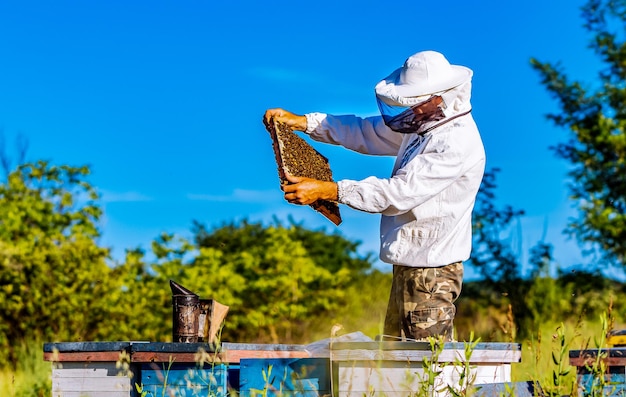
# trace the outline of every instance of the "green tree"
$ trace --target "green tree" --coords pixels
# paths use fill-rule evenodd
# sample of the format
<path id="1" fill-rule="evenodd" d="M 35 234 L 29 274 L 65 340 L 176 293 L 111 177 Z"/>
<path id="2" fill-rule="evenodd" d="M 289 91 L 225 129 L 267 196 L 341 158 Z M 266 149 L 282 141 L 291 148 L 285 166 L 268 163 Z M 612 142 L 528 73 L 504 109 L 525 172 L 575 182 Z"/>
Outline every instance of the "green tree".
<path id="1" fill-rule="evenodd" d="M 124 262 L 113 269 L 111 278 L 117 281 L 115 292 L 109 295 L 111 327 L 107 327 L 108 336 L 118 339 L 140 339 L 156 341 L 172 340 L 172 299 L 168 281 L 173 280 L 194 292 L 202 298 L 213 299 L 230 307 L 222 335 L 223 340 L 240 342 L 283 343 L 311 341 L 321 318 L 330 318 L 346 304 L 349 287 L 364 277 L 371 267 L 369 256 L 361 257 L 355 252 L 359 245 L 336 234 L 329 235 L 322 230 L 312 231 L 294 223 L 284 226 L 277 222 L 267 226 L 260 223 L 244 221 L 210 229 L 196 222 L 193 229 L 194 243 L 166 233 L 155 239 L 148 254 L 140 250 L 128 250 Z M 333 324 L 325 324 L 329 330 Z"/>
<path id="2" fill-rule="evenodd" d="M 109 252 L 96 243 L 100 233 L 97 226 L 101 211 L 97 203 L 97 192 L 85 181 L 90 169 L 85 167 L 55 166 L 42 161 L 33 164 L 24 164 L 8 175 L 6 183 L 0 185 L 0 361 L 13 360 L 11 348 L 24 340 L 88 340 L 96 337 L 106 304 L 101 298 L 107 294 L 109 286 L 109 270 L 106 263 Z"/>
<path id="3" fill-rule="evenodd" d="M 528 329 L 528 325 L 532 321 L 525 298 L 529 287 L 529 282 L 522 273 L 522 265 L 519 255 L 514 252 L 511 246 L 511 240 L 507 236 L 510 232 L 512 227 L 525 212 L 521 210 L 516 210 L 507 205 L 502 208 L 496 207 L 496 177 L 499 169 L 486 170 L 477 198 L 472 218 L 473 228 L 473 246 L 470 258 L 469 265 L 475 268 L 483 278 L 478 289 L 468 285 L 465 289 L 467 293 L 472 295 L 472 299 L 482 302 L 486 302 L 490 305 L 499 306 L 501 311 L 507 311 L 506 307 L 510 304 L 517 328 L 521 330 Z M 471 307 L 474 303 L 462 299 L 458 306 Z"/>
<path id="4" fill-rule="evenodd" d="M 515 331 L 519 337 L 524 338 L 542 321 L 561 315 L 570 309 L 569 294 L 561 294 L 566 290 L 556 289 L 558 282 L 551 273 L 554 262 L 551 244 L 539 240 L 530 250 L 529 255 L 528 273 L 521 272 L 524 267 L 519 253 L 514 252 L 510 235 L 513 228 L 524 214 L 524 210 L 517 210 L 507 205 L 500 208 L 496 206 L 496 178 L 498 169 L 491 169 L 485 173 L 476 202 L 473 215 L 473 248 L 469 263 L 479 272 L 483 279 L 476 285 L 466 285 L 466 295 L 459 305 L 469 308 L 474 307 L 477 302 L 481 304 L 498 308 L 502 314 L 509 310 L 513 316 Z M 469 294 L 476 302 L 469 302 L 465 299 Z M 557 268 L 556 277 L 562 276 Z"/>
<path id="5" fill-rule="evenodd" d="M 510 284 L 515 285 L 524 276 L 521 272 L 522 267 L 518 256 L 512 251 L 510 239 L 504 237 L 510 231 L 511 227 L 524 215 L 524 211 L 513 209 L 509 204 L 500 209 L 496 205 L 496 177 L 499 169 L 495 168 L 485 172 L 476 201 L 473 213 L 472 225 L 473 237 L 473 248 L 469 264 L 477 269 L 486 282 L 492 284 Z"/>
<path id="6" fill-rule="evenodd" d="M 157 265 L 146 259 L 145 251 L 138 249 L 127 249 L 124 262 L 113 267 L 111 271 L 111 279 L 114 280 L 112 288 L 106 299 L 108 303 L 107 312 L 107 320 L 100 329 L 100 337 L 105 340 L 133 340 L 168 341 L 167 336 L 172 334 L 171 328 L 172 308 L 166 280 L 158 275 L 153 269 Z"/>
<path id="7" fill-rule="evenodd" d="M 547 116 L 555 125 L 569 130 L 570 135 L 567 141 L 552 148 L 556 155 L 571 164 L 569 189 L 579 211 L 578 217 L 569 223 L 566 231 L 576 237 L 581 244 L 599 249 L 602 258 L 609 264 L 626 265 L 626 152 L 626 45 L 624 41 L 626 29 L 626 0 L 589 0 L 582 9 L 583 25 L 593 36 L 589 46 L 599 58 L 602 64 L 596 84 L 586 88 L 579 81 L 571 81 L 558 64 L 544 63 L 532 58 L 531 65 L 541 76 L 541 82 L 559 105 L 560 111 Z"/>
<path id="8" fill-rule="evenodd" d="M 195 223 L 195 240 L 198 249 L 221 252 L 221 267 L 229 269 L 240 278 L 231 296 L 224 299 L 226 305 L 233 302 L 225 335 L 236 340 L 276 342 L 305 340 L 311 336 L 309 327 L 316 318 L 329 317 L 346 303 L 346 289 L 370 270 L 372 263 L 369 256 L 360 257 L 356 251 L 359 244 L 347 240 L 339 234 L 328 234 L 323 230 L 312 231 L 292 222 L 287 227 L 277 222 L 270 226 L 244 221 L 238 224 L 228 224 L 210 231 L 203 225 Z M 218 292 L 221 286 L 208 276 L 208 280 Z"/>

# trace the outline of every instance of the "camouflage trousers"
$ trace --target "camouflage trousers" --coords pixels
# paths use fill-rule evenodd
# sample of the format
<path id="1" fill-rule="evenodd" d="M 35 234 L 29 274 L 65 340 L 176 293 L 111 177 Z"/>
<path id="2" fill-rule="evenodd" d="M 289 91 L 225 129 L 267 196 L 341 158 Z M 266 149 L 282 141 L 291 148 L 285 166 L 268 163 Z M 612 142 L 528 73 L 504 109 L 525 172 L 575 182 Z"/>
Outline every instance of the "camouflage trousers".
<path id="1" fill-rule="evenodd" d="M 461 291 L 463 276 L 463 265 L 461 261 L 443 267 L 429 268 L 408 267 L 395 265 L 393 269 L 393 278 L 390 296 L 385 320 L 384 331 L 386 339 L 405 340 L 422 340 L 430 336 L 443 336 L 444 340 L 449 341 L 453 339 L 453 322 L 456 311 L 454 304 Z"/>

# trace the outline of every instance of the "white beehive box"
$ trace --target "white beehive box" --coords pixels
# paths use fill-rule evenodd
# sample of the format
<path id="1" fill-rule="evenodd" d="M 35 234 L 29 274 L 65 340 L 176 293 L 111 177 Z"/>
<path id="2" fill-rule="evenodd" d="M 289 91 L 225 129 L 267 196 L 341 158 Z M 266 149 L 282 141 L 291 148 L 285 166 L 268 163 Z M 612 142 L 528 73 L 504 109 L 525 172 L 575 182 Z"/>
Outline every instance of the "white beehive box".
<path id="1" fill-rule="evenodd" d="M 334 344 L 331 348 L 331 364 L 337 372 L 337 380 L 333 390 L 338 397 L 374 396 L 401 397 L 414 395 L 422 389 L 429 373 L 424 368 L 424 356 L 432 360 L 433 354 L 430 344 L 426 342 L 349 342 Z M 451 395 L 446 391 L 447 385 L 460 390 L 459 381 L 464 370 L 469 369 L 471 385 L 476 386 L 511 382 L 511 363 L 521 362 L 521 348 L 519 344 L 499 343 L 477 343 L 472 352 L 468 363 L 465 359 L 465 346 L 462 342 L 445 343 L 431 370 L 438 373 L 435 379 L 435 384 L 430 391 L 430 395 L 441 397 Z"/>
<path id="2" fill-rule="evenodd" d="M 61 365 L 56 366 L 52 371 L 52 397 L 126 397 L 130 396 L 134 388 L 130 377 L 120 375 L 120 369 L 116 367 L 116 362 L 66 362 Z"/>

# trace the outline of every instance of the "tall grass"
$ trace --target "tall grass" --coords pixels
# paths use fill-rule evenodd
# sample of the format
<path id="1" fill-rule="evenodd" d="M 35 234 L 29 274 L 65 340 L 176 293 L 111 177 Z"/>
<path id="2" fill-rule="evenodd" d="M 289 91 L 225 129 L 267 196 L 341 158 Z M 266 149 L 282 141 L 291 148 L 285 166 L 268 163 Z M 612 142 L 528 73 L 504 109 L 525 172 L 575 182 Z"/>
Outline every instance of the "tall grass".
<path id="1" fill-rule="evenodd" d="M 16 351 L 18 359 L 15 368 L 8 368 L 0 369 L 0 396 L 7 397 L 47 397 L 51 396 L 51 381 L 52 363 L 43 360 L 43 343 L 36 341 L 25 342 L 16 347 Z"/>

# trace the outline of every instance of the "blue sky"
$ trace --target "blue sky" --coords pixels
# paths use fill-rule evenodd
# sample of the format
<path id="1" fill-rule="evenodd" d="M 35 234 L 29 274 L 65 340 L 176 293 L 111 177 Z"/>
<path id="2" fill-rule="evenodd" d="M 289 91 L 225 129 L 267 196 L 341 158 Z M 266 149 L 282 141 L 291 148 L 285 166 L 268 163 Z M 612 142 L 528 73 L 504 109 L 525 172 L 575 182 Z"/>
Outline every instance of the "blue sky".
<path id="1" fill-rule="evenodd" d="M 527 212 L 510 237 L 522 257 L 542 237 L 555 246 L 556 259 L 563 267 L 584 262 L 576 245 L 561 234 L 568 216 L 572 214 L 565 187 L 567 164 L 553 156 L 548 147 L 566 138 L 566 132 L 553 127 L 544 115 L 557 109 L 528 63 L 530 58 L 559 63 L 575 79 L 592 82 L 597 72 L 597 60 L 587 47 L 590 37 L 583 29 L 579 10 L 584 1 L 564 0 L 511 2 L 454 0 L 446 2 L 394 1 L 327 1 L 305 2 L 271 1 L 67 1 L 0 0 L 0 126 L 10 147 L 19 133 L 29 140 L 28 160 L 48 159 L 58 164 L 89 165 L 93 173 L 89 180 L 101 192 L 104 211 L 102 244 L 111 247 L 115 258 L 122 258 L 124 249 L 148 245 L 162 231 L 188 236 L 194 219 L 213 227 L 237 219 L 264 221 L 291 216 L 308 227 L 340 231 L 346 238 L 363 241 L 362 252 L 377 251 L 379 217 L 342 207 L 343 224 L 337 228 L 310 208 L 290 205 L 282 199 L 270 140 L 260 120 L 266 108 L 282 107 L 297 113 L 316 111 L 339 114 L 350 113 L 366 116 L 377 112 L 373 86 L 416 51 L 439 50 L 452 62 L 473 68 L 473 113 L 485 142 L 488 168 L 499 167 L 497 201 Z M 388 177 L 393 159 L 357 155 L 340 148 L 316 143 L 312 144 L 329 159 L 336 179 L 357 179 L 372 175 Z"/>

